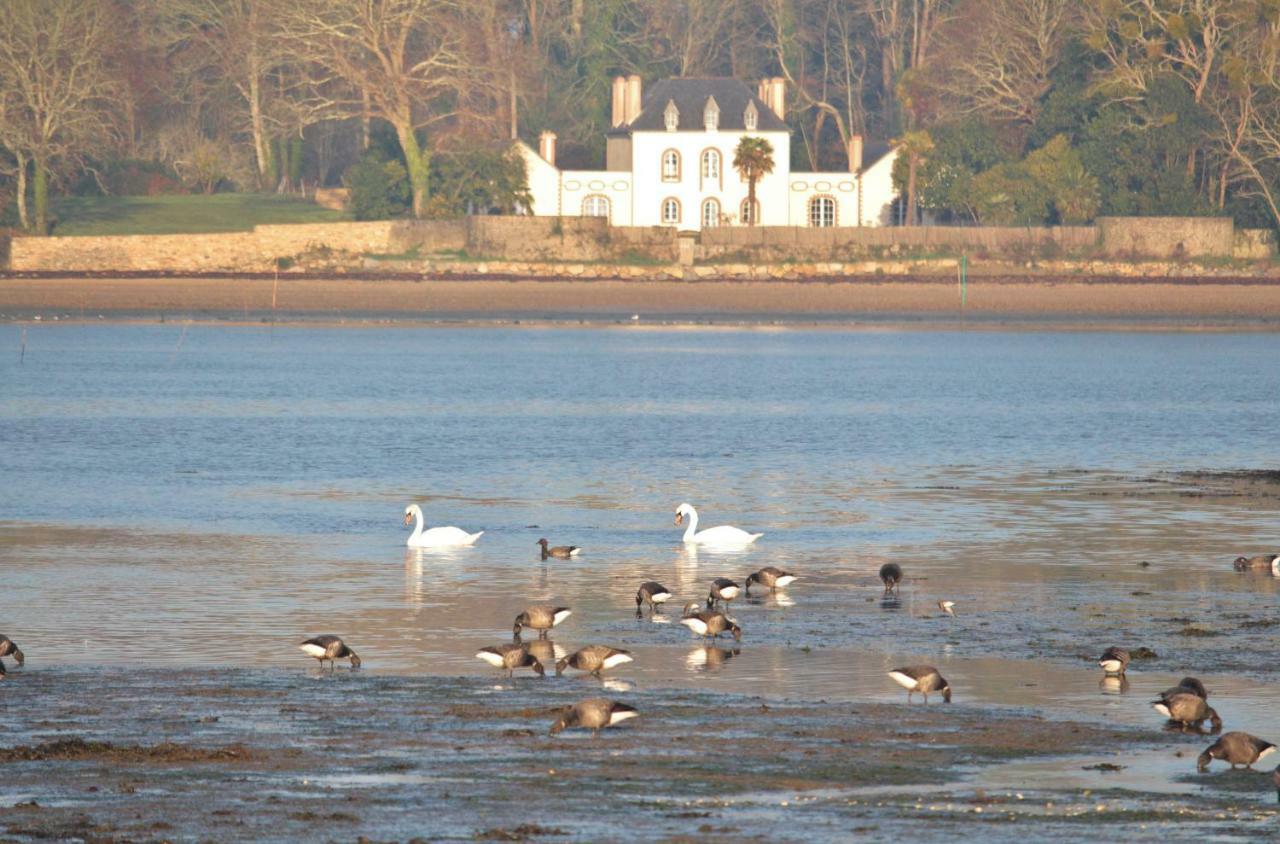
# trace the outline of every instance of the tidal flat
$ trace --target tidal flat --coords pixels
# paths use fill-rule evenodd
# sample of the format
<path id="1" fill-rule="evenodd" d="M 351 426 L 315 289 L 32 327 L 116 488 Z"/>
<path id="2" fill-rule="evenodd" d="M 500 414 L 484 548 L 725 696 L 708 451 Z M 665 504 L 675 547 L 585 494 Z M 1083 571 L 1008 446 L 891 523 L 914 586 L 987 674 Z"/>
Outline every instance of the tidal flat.
<path id="1" fill-rule="evenodd" d="M 922 332 L 455 330 L 60 325 L 27 327 L 25 355 L 0 358 L 1 631 L 21 644 L 28 661 L 0 683 L 0 837 L 16 840 L 631 840 L 1012 839 L 1259 840 L 1280 826 L 1269 770 L 1195 773 L 1195 759 L 1213 737 L 1168 729 L 1149 701 L 1185 674 L 1202 678 L 1227 726 L 1275 741 L 1280 578 L 1231 570 L 1234 557 L 1276 550 L 1280 494 L 1273 420 L 1280 414 L 1280 338 L 1265 334 Z M 537 601 L 574 608 L 543 647 L 554 659 L 592 642 L 630 649 L 636 661 L 597 679 L 500 675 L 474 657 L 479 648 L 510 641 L 513 616 Z M 713 577 L 738 578 L 768 564 L 796 572 L 794 585 L 732 602 L 744 639 L 705 647 L 677 622 L 681 602 L 705 599 Z M 546 734 L 560 706 L 600 694 L 635 705 L 641 716 L 600 734 Z M 757 544 L 734 553 L 684 546 L 672 514 L 687 499 L 705 519 L 765 532 Z M 445 553 L 406 549 L 403 511 L 417 501 L 433 523 L 486 531 L 476 546 Z M 935 664 L 954 686 L 954 703 L 908 703 L 886 671 L 919 662 Z M 315 633 L 339 633 L 363 656 L 363 668 L 319 671 L 296 645 Z M 655 578 L 677 595 L 663 613 L 635 618 L 635 589 Z M 1113 643 L 1138 652 L 1124 681 L 1105 681 L 1095 661 Z M 899 596 L 885 600 L 875 571 L 890 560 L 905 569 Z M 536 539 L 584 547 L 573 560 L 539 560 Z M 17 347 L 17 329 L 0 326 L 0 346 Z"/>

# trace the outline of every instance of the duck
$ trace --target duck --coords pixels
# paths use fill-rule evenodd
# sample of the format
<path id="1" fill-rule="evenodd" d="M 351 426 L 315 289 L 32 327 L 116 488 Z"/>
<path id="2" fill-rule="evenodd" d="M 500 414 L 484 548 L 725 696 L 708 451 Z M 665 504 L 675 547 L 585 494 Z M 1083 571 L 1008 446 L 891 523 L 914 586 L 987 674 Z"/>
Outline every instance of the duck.
<path id="1" fill-rule="evenodd" d="M 1106 649 L 1100 658 L 1098 663 L 1107 675 L 1124 675 L 1131 656 L 1127 650 L 1116 646 L 1111 646 Z"/>
<path id="2" fill-rule="evenodd" d="M 780 588 L 784 588 L 796 580 L 796 576 L 789 572 L 773 566 L 767 566 L 747 576 L 745 583 L 745 591 L 748 595 L 751 585 L 758 583 L 774 592 Z"/>
<path id="3" fill-rule="evenodd" d="M 742 630 L 733 620 L 723 613 L 715 611 L 700 611 L 697 602 L 690 602 L 685 608 L 681 623 L 695 634 L 704 638 L 718 638 L 721 633 L 729 631 L 736 641 L 741 641 Z"/>
<path id="4" fill-rule="evenodd" d="M 902 568 L 897 563 L 886 563 L 879 569 L 879 576 L 884 584 L 884 595 L 888 595 L 896 590 L 903 576 Z"/>
<path id="5" fill-rule="evenodd" d="M 642 618 L 642 605 L 647 602 L 652 613 L 658 611 L 659 607 L 672 598 L 672 593 L 664 586 L 656 581 L 648 581 L 641 584 L 636 594 L 636 618 Z"/>
<path id="6" fill-rule="evenodd" d="M 12 639 L 5 635 L 0 634 L 0 657 L 12 657 L 19 666 L 23 666 L 25 662 L 24 654 Z M 0 675 L 3 674 L 4 667 L 2 658 L 0 661 Z"/>
<path id="7" fill-rule="evenodd" d="M 1202 773 L 1207 771 L 1212 760 L 1219 759 L 1229 762 L 1233 770 L 1239 766 L 1251 768 L 1253 764 L 1275 751 L 1276 745 L 1242 731 L 1232 731 L 1222 735 L 1197 758 L 1197 770 Z"/>
<path id="8" fill-rule="evenodd" d="M 506 670 L 508 677 L 512 677 L 515 669 L 528 667 L 532 669 L 535 674 L 541 677 L 545 677 L 545 669 L 541 661 L 532 654 L 528 645 L 520 644 L 504 644 L 495 646 L 483 648 L 476 653 L 476 657 L 484 661 L 495 668 Z"/>
<path id="9" fill-rule="evenodd" d="M 953 618 L 957 615 L 956 614 L 954 609 L 955 605 L 954 601 L 948 600 L 938 600 L 937 605 L 942 612 Z"/>
<path id="10" fill-rule="evenodd" d="M 547 632 L 561 623 L 571 615 L 572 611 L 569 607 L 556 607 L 549 605 L 536 605 L 528 608 L 514 619 L 513 634 L 516 641 L 520 640 L 522 629 L 526 627 L 540 632 L 539 638 L 546 638 Z"/>
<path id="11" fill-rule="evenodd" d="M 567 559 L 579 555 L 582 549 L 580 547 L 571 545 L 567 546 L 562 546 L 548 547 L 548 540 L 545 538 L 540 538 L 536 544 L 541 546 L 541 559 L 545 560 L 549 557 L 554 557 L 560 559 Z"/>
<path id="12" fill-rule="evenodd" d="M 450 526 L 436 527 L 424 530 L 424 516 L 418 504 L 411 504 L 405 508 L 404 525 L 407 526 L 412 522 L 416 525 L 406 544 L 410 547 L 419 548 L 438 548 L 472 546 L 485 532 L 469 533 L 457 527 Z"/>
<path id="13" fill-rule="evenodd" d="M 1215 732 L 1222 729 L 1222 720 L 1213 708 L 1209 707 L 1206 700 L 1192 692 L 1184 690 L 1152 702 L 1153 709 L 1171 721 L 1180 723 L 1184 732 L 1189 727 L 1199 728 L 1204 720 L 1209 719 Z"/>
<path id="14" fill-rule="evenodd" d="M 921 692 L 927 705 L 927 693 L 941 691 L 945 702 L 951 703 L 951 690 L 949 684 L 935 667 L 923 665 L 896 668 L 888 672 L 888 676 L 900 685 L 908 690 L 908 700 L 909 704 L 914 693 Z"/>
<path id="15" fill-rule="evenodd" d="M 1280 577 L 1280 555 L 1274 554 L 1266 554 L 1247 558 L 1242 556 L 1235 559 L 1233 563 L 1233 569 L 1240 572 L 1249 571 L 1268 571 L 1275 576 Z"/>
<path id="16" fill-rule="evenodd" d="M 728 578 L 719 577 L 712 581 L 706 604 L 708 608 L 712 608 L 717 601 L 721 602 L 727 607 L 729 603 L 739 595 L 741 588 L 736 582 Z"/>
<path id="17" fill-rule="evenodd" d="M 1167 703 L 1172 696 L 1183 693 L 1189 693 L 1207 701 L 1208 693 L 1201 681 L 1193 677 L 1184 677 L 1174 686 L 1158 694 L 1158 702 Z"/>
<path id="18" fill-rule="evenodd" d="M 361 667 L 361 659 L 338 635 L 326 634 L 307 639 L 298 646 L 304 653 L 319 660 L 322 668 L 326 660 L 333 666 L 335 660 L 339 658 L 346 658 L 350 660 L 351 667 L 355 669 Z"/>
<path id="19" fill-rule="evenodd" d="M 688 518 L 688 526 L 682 538 L 685 543 L 720 545 L 743 545 L 753 543 L 761 537 L 763 533 L 750 533 L 734 526 L 719 526 L 697 531 L 698 515 L 693 506 L 686 502 L 680 504 L 675 514 L 675 523 L 678 527 Z"/>
<path id="20" fill-rule="evenodd" d="M 1280 802 L 1280 766 L 1277 766 L 1272 776 L 1272 779 L 1277 791 L 1277 801 Z"/>
<path id="21" fill-rule="evenodd" d="M 556 675 L 560 677 L 568 666 L 599 677 L 602 671 L 634 661 L 629 651 L 602 645 L 591 645 L 582 648 L 556 663 Z"/>
<path id="22" fill-rule="evenodd" d="M 592 738 L 596 737 L 601 729 L 613 726 L 639 715 L 635 707 L 615 701 L 601 698 L 594 698 L 581 701 L 565 709 L 549 730 L 549 735 L 555 735 L 566 729 L 579 728 L 592 730 Z"/>

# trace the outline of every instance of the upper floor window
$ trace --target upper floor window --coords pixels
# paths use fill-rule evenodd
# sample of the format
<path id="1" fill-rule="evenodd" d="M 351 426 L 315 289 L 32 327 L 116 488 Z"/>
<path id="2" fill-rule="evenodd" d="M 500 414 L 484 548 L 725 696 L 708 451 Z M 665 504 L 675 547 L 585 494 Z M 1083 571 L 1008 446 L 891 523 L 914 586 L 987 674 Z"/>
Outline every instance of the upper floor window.
<path id="1" fill-rule="evenodd" d="M 809 203 L 809 224 L 814 227 L 831 227 L 835 225 L 836 219 L 836 205 L 833 197 L 819 196 L 811 199 Z"/>
<path id="2" fill-rule="evenodd" d="M 708 149 L 703 152 L 701 157 L 702 173 L 703 179 L 714 179 L 718 180 L 720 178 L 721 160 L 719 152 L 713 149 Z"/>
<path id="3" fill-rule="evenodd" d="M 590 217 L 604 217 L 608 218 L 610 215 L 610 202 L 607 197 L 600 195 L 589 195 L 583 199 L 582 208 L 582 215 Z"/>
<path id="4" fill-rule="evenodd" d="M 675 182 L 680 180 L 681 161 L 679 152 L 673 149 L 665 151 L 662 156 L 661 167 L 661 177 L 663 181 Z"/>
<path id="5" fill-rule="evenodd" d="M 663 200 L 661 207 L 661 219 L 663 224 L 670 225 L 675 225 L 681 223 L 681 209 L 679 201 L 674 198 L 668 198 Z"/>
<path id="6" fill-rule="evenodd" d="M 718 105 L 713 98 L 709 97 L 704 110 L 704 126 L 707 131 L 715 131 L 718 129 L 720 113 Z"/>
<path id="7" fill-rule="evenodd" d="M 679 118 L 679 111 L 674 102 L 675 101 L 669 101 L 664 111 L 664 124 L 667 131 L 674 131 L 678 128 Z"/>
<path id="8" fill-rule="evenodd" d="M 747 131 L 753 131 L 757 130 L 758 126 L 759 113 L 753 101 L 749 102 L 744 113 L 744 126 Z"/>

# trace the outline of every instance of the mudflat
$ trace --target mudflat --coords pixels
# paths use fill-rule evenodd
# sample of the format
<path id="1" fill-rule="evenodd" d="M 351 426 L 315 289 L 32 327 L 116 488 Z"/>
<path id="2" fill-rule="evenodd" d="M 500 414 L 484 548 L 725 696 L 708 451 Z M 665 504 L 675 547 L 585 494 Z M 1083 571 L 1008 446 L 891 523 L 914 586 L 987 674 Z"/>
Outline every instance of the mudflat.
<path id="1" fill-rule="evenodd" d="M 1269 323 L 1280 320 L 1280 285 L 1263 280 L 1050 280 L 970 279 L 962 307 L 959 285 L 951 279 L 783 281 L 458 280 L 281 277 L 272 278 L 0 278 L 0 318 L 130 318 L 259 319 L 271 314 L 280 319 L 389 317 L 410 319 L 519 316 L 558 318 L 604 318 L 608 317 L 693 318 L 704 316 L 846 319 L 895 316 L 953 319 L 962 317 L 1167 320 Z"/>

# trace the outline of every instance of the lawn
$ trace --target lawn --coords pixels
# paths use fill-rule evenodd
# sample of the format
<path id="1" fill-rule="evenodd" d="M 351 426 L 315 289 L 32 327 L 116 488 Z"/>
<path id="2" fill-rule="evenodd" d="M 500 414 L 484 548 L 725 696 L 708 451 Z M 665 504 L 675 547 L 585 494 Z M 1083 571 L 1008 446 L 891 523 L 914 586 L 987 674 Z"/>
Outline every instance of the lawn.
<path id="1" fill-rule="evenodd" d="M 52 234 L 60 236 L 121 235 L 126 234 L 174 234 L 233 231 L 247 231 L 260 224 L 314 223 L 350 220 L 350 214 L 329 210 L 299 198 L 266 194 L 216 194 L 211 195 L 68 197 L 55 201 L 53 212 L 57 222 Z"/>

